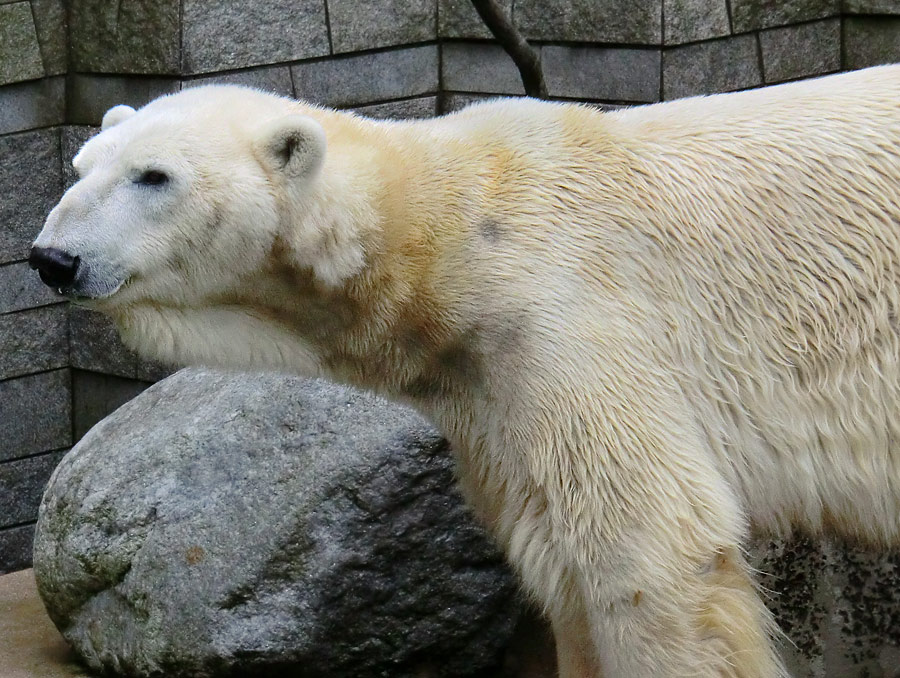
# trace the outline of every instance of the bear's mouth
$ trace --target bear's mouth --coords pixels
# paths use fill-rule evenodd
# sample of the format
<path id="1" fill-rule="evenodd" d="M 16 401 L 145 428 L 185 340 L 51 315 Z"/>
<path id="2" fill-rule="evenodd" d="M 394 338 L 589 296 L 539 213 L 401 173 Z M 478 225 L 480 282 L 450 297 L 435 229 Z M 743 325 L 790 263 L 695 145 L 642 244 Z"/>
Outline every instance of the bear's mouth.
<path id="1" fill-rule="evenodd" d="M 118 281 L 97 281 L 88 276 L 83 280 L 77 279 L 71 286 L 56 288 L 56 293 L 78 305 L 89 306 L 94 302 L 101 302 L 108 300 L 119 292 L 131 282 L 131 277 L 125 278 Z"/>

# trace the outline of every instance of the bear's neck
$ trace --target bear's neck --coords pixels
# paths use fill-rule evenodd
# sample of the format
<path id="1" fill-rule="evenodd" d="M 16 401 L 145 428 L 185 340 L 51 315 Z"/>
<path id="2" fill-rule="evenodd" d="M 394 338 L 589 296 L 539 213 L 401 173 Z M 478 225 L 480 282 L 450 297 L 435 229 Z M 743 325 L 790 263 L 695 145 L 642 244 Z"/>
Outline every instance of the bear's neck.
<path id="1" fill-rule="evenodd" d="M 338 229 L 347 242 L 354 241 L 364 253 L 364 264 L 338 283 L 322 276 L 310 262 L 286 250 L 280 253 L 266 285 L 253 287 L 263 291 L 272 283 L 283 290 L 263 297 L 291 300 L 271 313 L 312 346 L 326 376 L 412 403 L 428 413 L 450 398 L 458 404 L 487 388 L 486 369 L 487 358 L 480 335 L 484 325 L 473 299 L 483 292 L 467 275 L 471 238 L 460 198 L 445 182 L 434 181 L 454 152 L 438 139 L 416 131 L 413 125 L 383 125 L 334 113 L 322 122 L 334 142 L 329 144 L 330 163 L 323 189 L 343 197 L 337 202 L 323 195 L 316 202 L 329 205 L 330 212 L 318 215 L 333 224 L 353 226 Z M 335 251 L 336 259 L 348 261 L 354 257 Z M 257 308 L 262 297 L 251 302 Z M 309 218 L 298 212 L 296 219 Z M 351 204 L 343 196 L 354 196 Z"/>

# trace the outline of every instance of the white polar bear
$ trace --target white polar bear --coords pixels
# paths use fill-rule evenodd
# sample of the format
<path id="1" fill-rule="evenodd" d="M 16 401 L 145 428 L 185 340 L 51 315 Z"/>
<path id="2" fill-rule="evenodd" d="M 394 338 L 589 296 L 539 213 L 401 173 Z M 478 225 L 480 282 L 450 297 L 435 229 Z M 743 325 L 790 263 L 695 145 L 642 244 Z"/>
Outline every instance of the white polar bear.
<path id="1" fill-rule="evenodd" d="M 606 113 L 588 107 L 522 100 L 491 102 L 428 122 L 377 122 L 238 87 L 204 87 L 161 98 L 137 112 L 118 106 L 73 161 L 81 177 L 50 215 L 31 256 L 46 282 L 115 319 L 127 344 L 164 361 L 292 370 L 365 386 L 418 406 L 453 442 L 463 490 L 553 624 L 562 677 L 779 676 L 784 673 L 770 642 L 772 621 L 756 592 L 742 549 L 750 530 L 829 529 L 880 544 L 900 542 L 900 67 L 882 67 L 795 84 Z"/>

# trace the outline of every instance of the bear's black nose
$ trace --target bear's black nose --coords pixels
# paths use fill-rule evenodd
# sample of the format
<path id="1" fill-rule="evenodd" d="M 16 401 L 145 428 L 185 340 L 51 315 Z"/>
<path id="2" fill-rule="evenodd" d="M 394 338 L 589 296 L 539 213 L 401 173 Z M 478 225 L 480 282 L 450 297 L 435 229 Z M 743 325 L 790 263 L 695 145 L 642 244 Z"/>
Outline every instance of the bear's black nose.
<path id="1" fill-rule="evenodd" d="M 69 286 L 75 279 L 80 259 L 64 251 L 54 248 L 46 248 L 32 247 L 28 261 L 31 268 L 38 270 L 41 280 L 49 286 L 57 289 Z"/>

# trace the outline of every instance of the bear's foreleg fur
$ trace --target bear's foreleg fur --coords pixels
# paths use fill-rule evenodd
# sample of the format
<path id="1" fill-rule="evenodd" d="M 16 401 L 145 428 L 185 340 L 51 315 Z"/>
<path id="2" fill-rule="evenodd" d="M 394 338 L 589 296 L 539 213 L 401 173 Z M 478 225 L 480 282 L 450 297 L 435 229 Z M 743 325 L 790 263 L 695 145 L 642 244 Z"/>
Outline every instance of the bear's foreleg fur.
<path id="1" fill-rule="evenodd" d="M 542 604 L 553 627 L 562 678 L 650 678 L 695 676 L 713 678 L 776 678 L 786 675 L 770 641 L 776 626 L 756 591 L 742 548 L 748 529 L 734 492 L 715 468 L 713 457 L 694 427 L 681 393 L 664 373 L 646 364 L 653 351 L 634 349 L 621 361 L 612 360 L 610 351 L 603 352 L 606 368 L 594 370 L 593 379 L 540 379 L 541 367 L 530 370 L 529 383 L 510 386 L 509 417 L 486 438 L 495 442 L 478 459 L 494 459 L 475 471 L 481 487 L 470 487 L 467 493 L 504 498 L 491 523 L 529 592 Z M 552 365 L 548 374 L 558 374 L 566 365 Z M 567 393 L 559 393 L 560 384 L 567 384 Z"/>
<path id="2" fill-rule="evenodd" d="M 699 543 L 691 525 L 671 523 L 669 538 L 657 539 L 637 528 L 632 536 L 620 535 L 610 541 L 588 538 L 570 523 L 553 520 L 554 509 L 548 505 L 544 521 L 519 523 L 514 530 L 510 556 L 527 588 L 544 607 L 552 623 L 561 678 L 662 677 L 771 678 L 784 675 L 769 642 L 775 628 L 771 616 L 756 593 L 748 566 L 741 553 L 739 543 Z M 692 553 L 677 549 L 678 533 L 694 540 Z M 624 522 L 638 521 L 642 513 L 612 517 L 607 509 L 606 519 Z"/>

